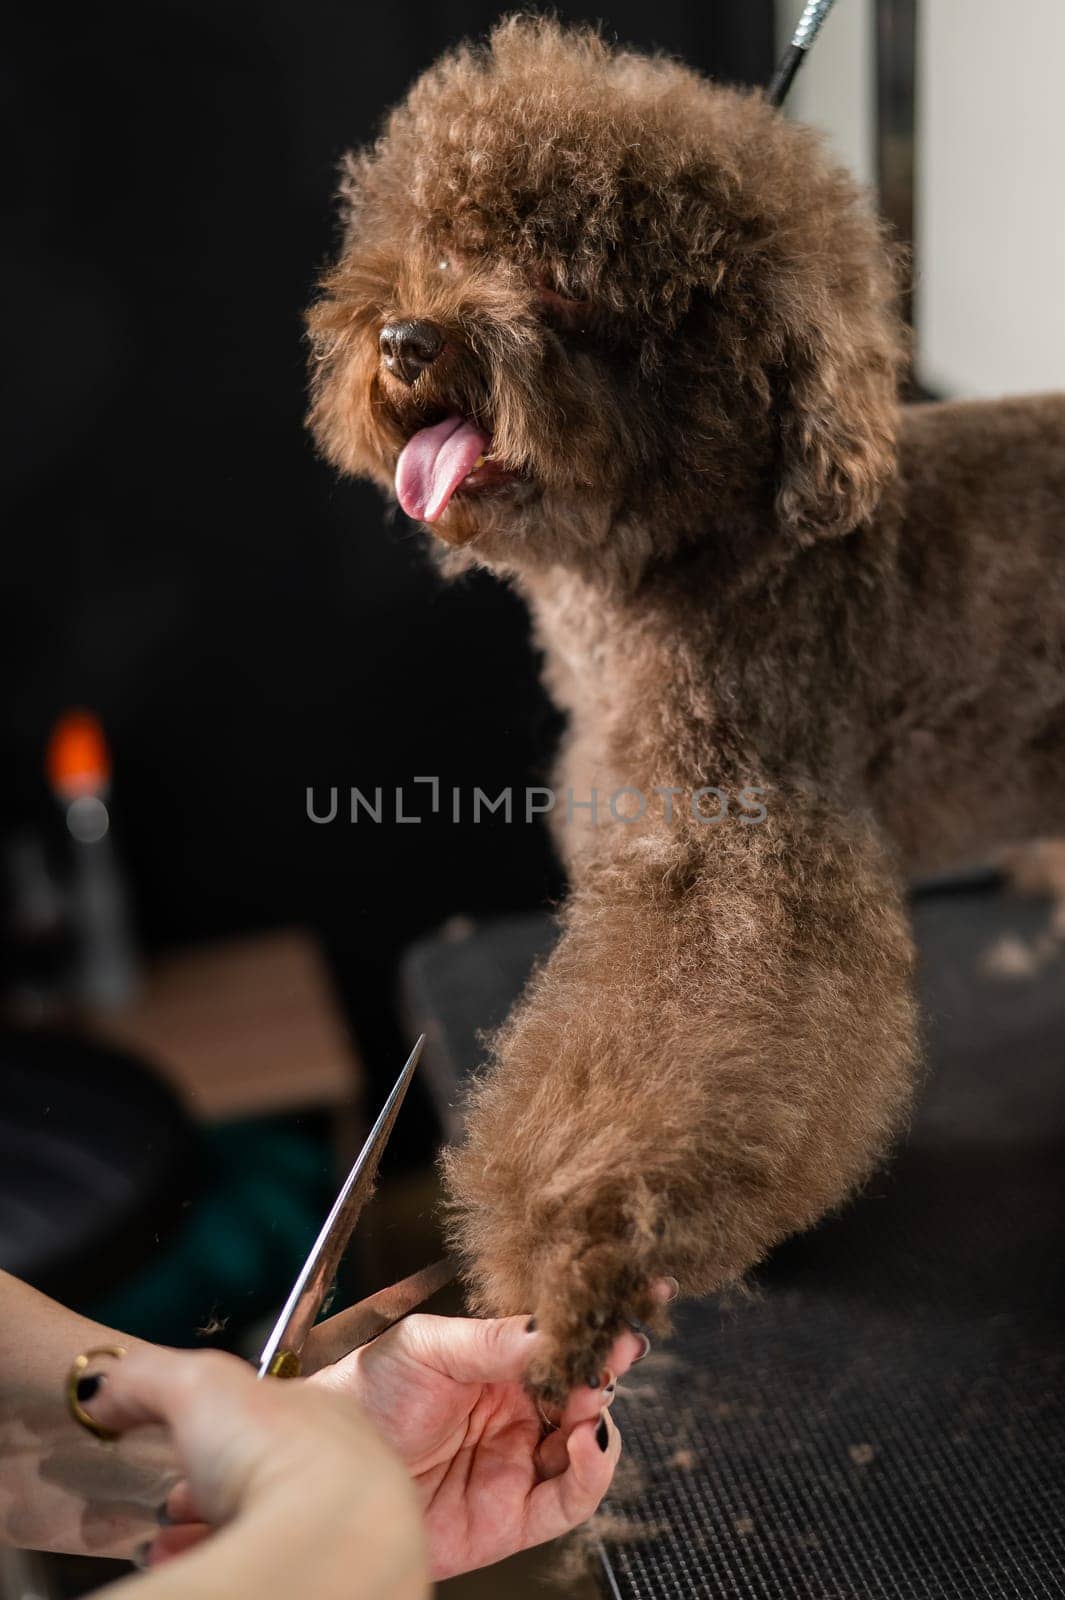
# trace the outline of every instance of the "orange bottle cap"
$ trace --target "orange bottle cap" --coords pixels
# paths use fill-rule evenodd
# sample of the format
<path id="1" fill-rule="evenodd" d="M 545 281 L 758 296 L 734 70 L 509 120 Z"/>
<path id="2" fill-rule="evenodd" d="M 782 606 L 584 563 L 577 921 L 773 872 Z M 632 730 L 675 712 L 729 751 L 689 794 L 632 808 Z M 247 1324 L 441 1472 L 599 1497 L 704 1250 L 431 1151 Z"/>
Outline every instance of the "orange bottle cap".
<path id="1" fill-rule="evenodd" d="M 63 714 L 52 730 L 46 752 L 46 773 L 52 788 L 60 797 L 68 801 L 82 795 L 99 794 L 107 788 L 111 774 L 110 754 L 102 726 L 95 716 L 82 709 Z"/>

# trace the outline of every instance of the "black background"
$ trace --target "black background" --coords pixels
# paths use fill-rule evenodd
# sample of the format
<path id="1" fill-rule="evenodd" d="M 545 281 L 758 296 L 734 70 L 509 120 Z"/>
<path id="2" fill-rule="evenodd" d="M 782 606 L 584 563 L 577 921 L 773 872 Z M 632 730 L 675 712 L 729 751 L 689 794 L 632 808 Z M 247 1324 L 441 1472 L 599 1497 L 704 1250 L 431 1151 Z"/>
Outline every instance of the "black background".
<path id="1" fill-rule="evenodd" d="M 27 14 L 9 38 L 3 90 L 10 213 L 5 261 L 8 386 L 3 604 L 3 810 L 7 827 L 47 808 L 40 763 L 49 725 L 65 707 L 85 704 L 102 716 L 115 753 L 114 833 L 130 878 L 142 937 L 150 947 L 301 921 L 322 933 L 365 1048 L 394 1070 L 391 1004 L 395 956 L 406 942 L 452 913 L 529 906 L 560 888 L 543 832 L 517 824 L 372 826 L 307 821 L 306 786 L 391 785 L 423 773 L 494 792 L 541 778 L 555 728 L 538 686 L 521 605 L 486 575 L 443 586 L 423 552 L 420 536 L 369 487 L 340 482 L 315 458 L 303 428 L 304 378 L 301 313 L 334 240 L 333 179 L 340 152 L 373 136 L 383 111 L 446 45 L 485 30 L 499 13 L 488 4 L 199 3 Z M 562 5 L 565 19 L 603 20 L 609 33 L 642 46 L 660 46 L 723 78 L 765 81 L 773 60 L 770 0 L 663 0 L 593 11 Z"/>

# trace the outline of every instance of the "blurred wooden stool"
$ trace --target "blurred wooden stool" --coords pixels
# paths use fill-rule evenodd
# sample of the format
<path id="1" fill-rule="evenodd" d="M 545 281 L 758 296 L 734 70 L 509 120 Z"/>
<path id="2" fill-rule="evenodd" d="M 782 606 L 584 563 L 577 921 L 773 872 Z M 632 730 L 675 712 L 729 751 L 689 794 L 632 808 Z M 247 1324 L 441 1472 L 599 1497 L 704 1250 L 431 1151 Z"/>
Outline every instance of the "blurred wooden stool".
<path id="1" fill-rule="evenodd" d="M 198 1120 L 209 1122 L 323 1108 L 333 1114 L 343 1146 L 355 1135 L 364 1085 L 361 1062 L 335 996 L 323 958 L 311 934 L 295 929 L 199 946 L 163 956 L 149 964 L 140 992 L 130 1004 L 113 1011 L 92 1013 L 86 1020 L 96 1035 L 129 1048 L 153 1063 L 175 1088 Z"/>

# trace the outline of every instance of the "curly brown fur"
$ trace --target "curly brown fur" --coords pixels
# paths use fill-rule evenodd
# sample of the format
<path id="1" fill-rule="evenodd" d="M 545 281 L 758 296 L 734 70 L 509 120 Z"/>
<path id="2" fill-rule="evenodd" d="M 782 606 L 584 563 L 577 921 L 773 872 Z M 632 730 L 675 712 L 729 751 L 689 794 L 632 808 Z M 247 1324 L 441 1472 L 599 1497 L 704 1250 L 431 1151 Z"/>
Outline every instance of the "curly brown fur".
<path id="1" fill-rule="evenodd" d="M 649 1285 L 663 1271 L 697 1294 L 738 1279 L 777 1241 L 840 1202 L 880 1159 L 908 1110 L 916 1050 L 903 873 L 970 857 L 1060 823 L 1065 785 L 1065 400 L 1054 398 L 899 410 L 895 387 L 903 352 L 890 252 L 862 196 L 807 130 L 790 124 L 755 94 L 709 84 L 675 62 L 610 50 L 596 35 L 518 19 L 443 60 L 417 83 L 374 149 L 347 163 L 344 244 L 309 318 L 315 353 L 312 428 L 330 460 L 391 490 L 399 452 L 413 432 L 457 412 L 491 436 L 492 476 L 459 488 L 435 528 L 447 569 L 480 563 L 512 578 L 529 600 L 546 654 L 548 685 L 570 715 L 558 786 L 606 796 L 627 784 L 653 798 L 640 823 L 560 828 L 573 886 L 560 942 L 496 1041 L 492 1066 L 471 1097 L 466 1142 L 447 1159 L 455 1231 L 478 1308 L 533 1308 L 547 1337 L 535 1382 L 550 1396 L 596 1369 L 621 1317 L 663 1321 Z M 385 368 L 377 337 L 396 318 L 429 319 L 444 335 L 441 355 L 408 385 Z M 762 787 L 767 820 L 706 823 L 658 791 Z"/>

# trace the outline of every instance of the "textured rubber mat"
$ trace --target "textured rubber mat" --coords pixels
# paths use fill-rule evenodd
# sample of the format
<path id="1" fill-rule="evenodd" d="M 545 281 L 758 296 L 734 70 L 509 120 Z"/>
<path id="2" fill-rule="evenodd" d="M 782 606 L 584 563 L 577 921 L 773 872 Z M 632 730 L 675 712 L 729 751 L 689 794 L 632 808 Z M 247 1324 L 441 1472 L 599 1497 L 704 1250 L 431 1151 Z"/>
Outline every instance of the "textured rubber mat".
<path id="1" fill-rule="evenodd" d="M 604 1543 L 608 1588 L 622 1596 L 800 1597 L 804 1600 L 896 1600 L 913 1597 L 1060 1596 L 1065 1593 L 1063 1417 L 1058 1331 L 1034 1317 L 1002 1310 L 969 1317 L 926 1306 L 905 1313 L 794 1289 L 769 1292 L 765 1305 L 743 1308 L 715 1325 L 704 1310 L 684 1316 L 677 1365 L 645 1372 L 615 1403 L 637 1492 L 634 1500 L 620 1492 L 607 1508 L 629 1527 Z"/>
<path id="2" fill-rule="evenodd" d="M 1065 1209 L 1065 969 L 1060 958 L 1024 981 L 989 976 L 989 958 L 1002 938 L 1029 939 L 1046 921 L 1045 907 L 982 889 L 920 896 L 915 903 L 928 1074 L 911 1134 L 892 1163 L 844 1213 L 776 1252 L 750 1298 L 681 1307 L 675 1340 L 628 1379 L 615 1403 L 627 1453 L 600 1526 L 603 1591 L 622 1600 L 933 1600 L 1023 1600 L 1065 1596 L 1065 1440 L 1062 1227 Z M 455 1097 L 459 1066 L 476 1060 L 475 1025 L 503 1016 L 524 971 L 551 939 L 545 919 L 517 919 L 411 952 L 406 977 L 412 1012 L 431 1023 L 442 1115 Z"/>

